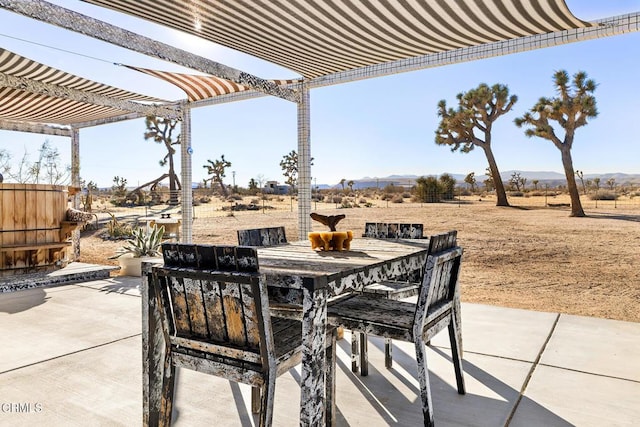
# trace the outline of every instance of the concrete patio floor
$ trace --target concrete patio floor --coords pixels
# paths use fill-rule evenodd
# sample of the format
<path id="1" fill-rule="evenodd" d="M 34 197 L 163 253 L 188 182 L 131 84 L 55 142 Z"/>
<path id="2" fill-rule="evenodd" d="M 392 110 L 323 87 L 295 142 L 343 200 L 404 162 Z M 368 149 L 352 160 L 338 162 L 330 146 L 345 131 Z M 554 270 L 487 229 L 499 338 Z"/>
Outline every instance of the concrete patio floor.
<path id="1" fill-rule="evenodd" d="M 640 421 L 640 324 L 463 303 L 464 365 L 467 395 L 457 395 L 446 332 L 438 335 L 428 353 L 435 417 L 437 426 L 637 426 Z M 0 426 L 134 426 L 142 424 L 141 302 L 138 277 L 115 277 L 74 284 L 31 289 L 0 294 L 0 332 L 3 344 L 0 350 Z M 366 378 L 350 373 L 349 332 L 339 343 L 337 389 L 338 426 L 416 426 L 422 423 L 413 345 L 394 341 L 394 369 L 384 369 L 382 340 L 370 339 L 370 374 Z M 250 388 L 192 371 L 179 370 L 174 415 L 176 426 L 247 426 L 256 424 L 249 410 Z M 299 368 L 279 377 L 276 385 L 275 426 L 298 426 Z"/>

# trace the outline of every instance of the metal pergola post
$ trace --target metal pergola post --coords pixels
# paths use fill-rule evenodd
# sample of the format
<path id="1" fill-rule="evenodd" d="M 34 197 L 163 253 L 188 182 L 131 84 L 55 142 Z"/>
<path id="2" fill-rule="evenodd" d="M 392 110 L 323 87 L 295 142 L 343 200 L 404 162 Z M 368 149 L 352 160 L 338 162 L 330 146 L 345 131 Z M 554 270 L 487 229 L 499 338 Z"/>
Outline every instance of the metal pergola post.
<path id="1" fill-rule="evenodd" d="M 299 84 L 300 100 L 297 105 L 298 127 L 298 208 L 299 240 L 306 240 L 309 232 L 311 231 L 311 165 L 310 144 L 310 94 L 307 82 L 303 81 Z"/>
<path id="2" fill-rule="evenodd" d="M 183 109 L 182 113 L 181 134 L 181 141 L 180 145 L 181 151 L 181 179 L 182 185 L 181 208 L 182 212 L 181 237 L 181 241 L 187 243 L 192 243 L 193 208 L 192 179 L 192 160 L 191 156 L 192 152 L 191 139 L 191 110 L 188 104 Z"/>

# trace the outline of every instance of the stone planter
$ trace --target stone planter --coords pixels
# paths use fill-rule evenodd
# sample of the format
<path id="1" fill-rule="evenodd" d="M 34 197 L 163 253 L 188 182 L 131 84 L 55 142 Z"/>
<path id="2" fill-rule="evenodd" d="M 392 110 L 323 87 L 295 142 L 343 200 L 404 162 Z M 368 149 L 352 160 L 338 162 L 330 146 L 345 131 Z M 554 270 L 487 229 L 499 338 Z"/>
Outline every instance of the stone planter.
<path id="1" fill-rule="evenodd" d="M 131 254 L 126 254 L 119 257 L 118 261 L 121 268 L 121 275 L 130 276 L 141 277 L 141 265 L 143 261 L 150 262 L 148 261 L 162 262 L 162 257 L 135 257 Z"/>

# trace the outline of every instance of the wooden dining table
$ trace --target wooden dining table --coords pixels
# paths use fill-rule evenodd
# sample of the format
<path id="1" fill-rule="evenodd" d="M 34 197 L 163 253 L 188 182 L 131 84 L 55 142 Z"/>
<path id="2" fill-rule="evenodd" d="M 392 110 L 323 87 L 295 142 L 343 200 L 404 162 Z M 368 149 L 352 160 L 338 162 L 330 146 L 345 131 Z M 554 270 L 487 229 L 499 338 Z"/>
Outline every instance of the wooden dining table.
<path id="1" fill-rule="evenodd" d="M 303 351 L 301 377 L 300 426 L 326 426 L 325 418 L 325 347 L 327 316 L 327 304 L 330 298 L 354 291 L 362 290 L 364 286 L 384 280 L 393 280 L 421 268 L 425 263 L 428 252 L 428 239 L 389 239 L 357 238 L 353 240 L 349 251 L 320 251 L 311 249 L 310 241 L 299 241 L 277 246 L 258 248 L 259 270 L 268 285 L 270 298 L 276 303 L 286 303 L 301 306 Z M 152 424 L 161 404 L 160 396 L 149 389 L 154 377 L 163 375 L 162 354 L 164 343 L 159 315 L 150 294 L 149 277 L 152 265 L 144 265 L 142 284 L 142 334 L 144 378 L 143 383 L 144 425 Z"/>

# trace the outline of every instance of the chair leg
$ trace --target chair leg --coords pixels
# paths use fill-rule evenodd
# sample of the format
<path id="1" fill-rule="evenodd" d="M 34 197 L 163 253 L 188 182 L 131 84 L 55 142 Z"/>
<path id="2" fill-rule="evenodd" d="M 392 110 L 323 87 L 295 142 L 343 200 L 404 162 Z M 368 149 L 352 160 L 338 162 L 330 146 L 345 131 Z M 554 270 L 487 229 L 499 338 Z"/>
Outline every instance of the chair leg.
<path id="1" fill-rule="evenodd" d="M 275 384 L 276 374 L 274 369 L 265 379 L 265 384 L 260 388 L 261 400 L 260 423 L 260 427 L 268 427 L 272 426 L 275 391 Z"/>
<path id="2" fill-rule="evenodd" d="M 327 369 L 326 376 L 326 398 L 325 403 L 326 407 L 325 416 L 325 421 L 327 426 L 336 426 L 336 403 L 335 399 L 336 395 L 336 386 L 335 382 L 336 372 L 336 348 L 337 334 L 335 330 L 331 338 L 331 343 L 326 349 L 326 363 Z"/>
<path id="3" fill-rule="evenodd" d="M 452 360 L 454 367 L 456 378 L 458 393 L 461 394 L 465 394 L 466 392 L 464 381 L 463 373 L 461 344 L 462 340 L 460 332 L 456 323 L 455 316 L 451 321 L 448 327 L 450 342 L 452 353 Z"/>
<path id="4" fill-rule="evenodd" d="M 171 425 L 174 389 L 175 385 L 175 366 L 173 365 L 171 356 L 169 352 L 166 353 L 164 363 L 164 373 L 161 386 L 161 402 L 158 426 L 162 427 Z"/>
<path id="5" fill-rule="evenodd" d="M 392 340 L 389 338 L 385 338 L 385 366 L 388 370 L 392 368 Z"/>
<path id="6" fill-rule="evenodd" d="M 418 373 L 418 377 L 420 385 L 420 390 L 423 413 L 425 427 L 434 427 L 434 419 L 430 389 L 429 376 L 426 355 L 426 346 L 424 341 L 420 339 L 415 341 L 416 353 L 416 358 Z"/>
<path id="7" fill-rule="evenodd" d="M 256 386 L 254 386 L 253 388 L 252 386 L 251 397 L 251 410 L 253 414 L 257 414 L 260 413 L 261 407 L 261 388 Z"/>
<path id="8" fill-rule="evenodd" d="M 359 370 L 359 343 L 361 338 L 363 334 L 352 330 L 351 349 L 351 359 L 352 365 L 351 369 L 353 373 L 357 373 Z"/>
<path id="9" fill-rule="evenodd" d="M 364 333 L 360 333 L 360 346 L 359 350 L 360 354 L 360 376 L 368 376 L 368 336 Z"/>

